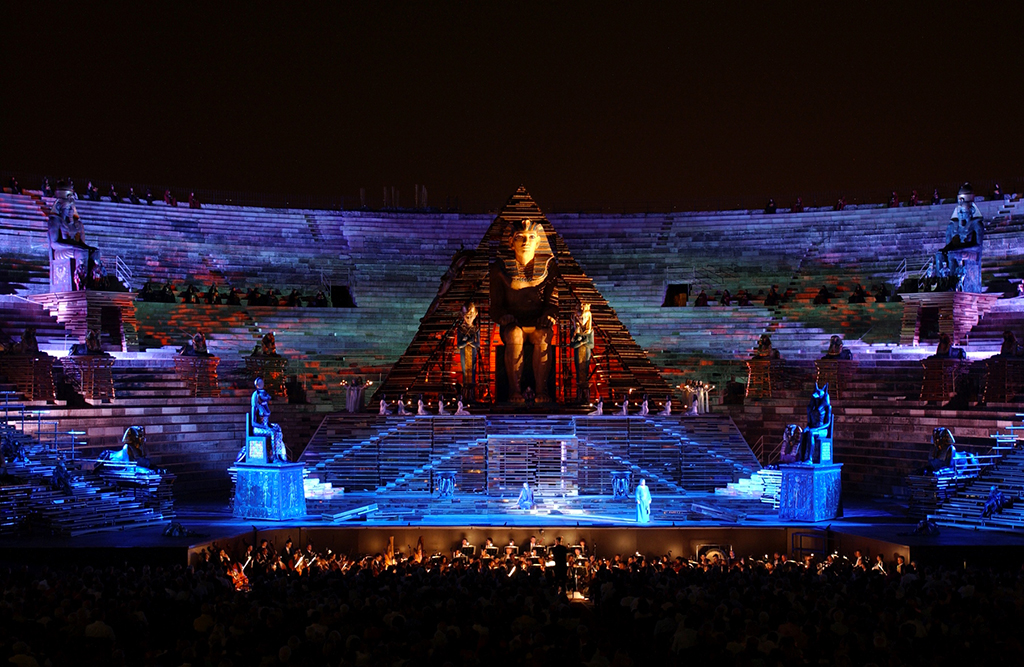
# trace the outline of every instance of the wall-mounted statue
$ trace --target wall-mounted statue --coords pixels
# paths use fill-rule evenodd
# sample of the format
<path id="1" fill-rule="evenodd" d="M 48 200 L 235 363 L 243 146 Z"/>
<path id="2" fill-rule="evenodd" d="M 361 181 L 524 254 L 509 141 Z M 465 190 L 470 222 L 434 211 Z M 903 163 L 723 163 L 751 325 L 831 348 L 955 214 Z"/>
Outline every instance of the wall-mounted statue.
<path id="1" fill-rule="evenodd" d="M 456 331 L 456 345 L 459 350 L 462 375 L 463 393 L 467 400 L 471 401 L 476 400 L 475 387 L 477 360 L 480 347 L 480 335 L 476 304 L 471 301 L 466 301 L 462 308 Z"/>
<path id="2" fill-rule="evenodd" d="M 541 224 L 527 220 L 512 223 L 507 250 L 499 254 L 490 271 L 490 317 L 500 325 L 500 335 L 505 348 L 505 366 L 508 377 L 509 398 L 513 402 L 523 402 L 521 381 L 524 343 L 528 341 L 533 344 L 533 368 L 538 402 L 550 402 L 547 381 L 551 363 L 549 349 L 557 322 L 558 304 L 556 289 L 557 265 Z"/>
<path id="3" fill-rule="evenodd" d="M 594 345 L 594 333 L 592 317 L 589 303 L 581 303 L 574 316 L 574 329 L 570 344 L 574 351 L 576 378 L 576 400 L 580 403 L 589 403 L 589 392 L 590 364 Z"/>

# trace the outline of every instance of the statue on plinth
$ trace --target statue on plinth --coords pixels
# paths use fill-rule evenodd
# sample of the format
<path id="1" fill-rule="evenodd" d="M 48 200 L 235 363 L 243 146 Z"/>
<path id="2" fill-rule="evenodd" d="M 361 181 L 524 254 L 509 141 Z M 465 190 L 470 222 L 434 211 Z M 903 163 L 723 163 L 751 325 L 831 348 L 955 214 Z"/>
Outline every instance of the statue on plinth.
<path id="1" fill-rule="evenodd" d="M 280 462 L 288 462 L 287 452 L 283 440 L 283 434 L 280 426 L 275 423 L 271 423 L 269 419 L 271 413 L 269 403 L 272 397 L 270 393 L 265 390 L 263 378 L 257 377 L 254 382 L 255 389 L 251 397 L 251 409 L 250 413 L 253 435 L 271 437 L 271 445 L 268 449 L 268 461 L 273 458 Z"/>
<path id="2" fill-rule="evenodd" d="M 573 334 L 569 345 L 574 351 L 576 378 L 576 399 L 578 403 L 589 403 L 589 390 L 590 366 L 594 345 L 594 333 L 590 303 L 581 303 L 574 316 Z"/>
<path id="3" fill-rule="evenodd" d="M 842 339 L 839 335 L 831 335 L 829 347 L 825 355 L 822 359 L 845 360 L 852 360 L 852 352 L 844 348 L 844 343 Z"/>
<path id="4" fill-rule="evenodd" d="M 944 277 L 940 273 L 937 290 L 942 291 L 960 291 L 977 293 L 982 291 L 981 274 L 982 249 L 984 237 L 984 226 L 983 217 L 975 202 L 973 189 L 969 183 L 965 183 L 958 192 L 957 203 L 946 229 L 945 240 L 946 245 L 939 251 L 944 260 L 942 268 L 947 273 Z"/>
<path id="5" fill-rule="evenodd" d="M 954 347 L 952 343 L 952 338 L 946 333 L 941 333 L 936 348 L 936 352 L 927 359 L 966 359 L 966 351 L 962 348 Z"/>
<path id="6" fill-rule="evenodd" d="M 77 196 L 70 185 L 62 181 L 58 185 L 48 219 L 47 233 L 50 255 L 50 288 L 52 292 L 80 291 L 86 289 L 96 248 L 85 243 L 83 226 L 75 205 Z"/>
<path id="7" fill-rule="evenodd" d="M 267 334 L 263 335 L 259 343 L 255 345 L 251 356 L 268 356 L 277 357 L 281 356 L 276 351 L 276 338 L 274 332 L 268 332 Z"/>
<path id="8" fill-rule="evenodd" d="M 770 336 L 767 334 L 762 334 L 759 339 L 759 341 L 753 356 L 756 359 L 780 359 L 781 355 L 779 351 L 773 348 L 772 342 Z"/>
<path id="9" fill-rule="evenodd" d="M 456 337 L 456 345 L 459 350 L 461 364 L 463 391 L 468 401 L 475 400 L 475 386 L 477 359 L 480 347 L 480 333 L 477 318 L 478 312 L 475 304 L 471 301 L 466 301 L 461 310 L 461 316 L 457 324 Z"/>
<path id="10" fill-rule="evenodd" d="M 807 409 L 807 427 L 802 431 L 800 445 L 796 459 L 798 463 L 818 463 L 824 458 L 831 459 L 830 453 L 824 453 L 821 447 L 823 440 L 831 440 L 833 416 L 828 390 L 827 382 L 822 388 L 816 385 Z"/>
<path id="11" fill-rule="evenodd" d="M 550 402 L 547 383 L 551 363 L 549 348 L 557 322 L 558 304 L 556 289 L 557 265 L 546 238 L 542 224 L 528 220 L 513 222 L 507 252 L 503 252 L 490 268 L 490 317 L 500 325 L 500 336 L 505 347 L 504 358 L 510 400 L 515 403 L 523 402 L 521 382 L 524 344 L 529 341 L 533 346 L 533 368 L 538 402 Z"/>

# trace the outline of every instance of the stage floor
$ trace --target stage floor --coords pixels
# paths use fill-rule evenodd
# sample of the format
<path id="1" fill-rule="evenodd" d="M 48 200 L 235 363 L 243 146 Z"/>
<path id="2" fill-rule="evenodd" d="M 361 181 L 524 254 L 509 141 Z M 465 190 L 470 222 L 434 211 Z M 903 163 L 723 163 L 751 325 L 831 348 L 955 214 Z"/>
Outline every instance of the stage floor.
<path id="1" fill-rule="evenodd" d="M 36 534 L 5 536 L 0 546 L 0 563 L 46 563 L 71 562 L 104 564 L 160 562 L 185 564 L 189 554 L 211 544 L 238 545 L 244 540 L 254 541 L 257 535 L 283 540 L 286 535 L 301 541 L 315 535 L 316 543 L 353 543 L 375 545 L 389 535 L 400 535 L 399 545 L 416 539 L 415 535 L 432 535 L 440 553 L 461 534 L 483 541 L 482 536 L 493 537 L 499 545 L 513 536 L 518 542 L 532 534 L 554 533 L 585 537 L 593 544 L 599 535 L 605 544 L 620 543 L 620 551 L 634 548 L 623 543 L 625 534 L 637 550 L 664 553 L 677 542 L 737 544 L 737 555 L 797 549 L 798 537 L 819 541 L 817 546 L 849 555 L 857 548 L 873 553 L 900 551 L 922 560 L 957 562 L 986 553 L 1024 561 L 1024 534 L 945 528 L 935 537 L 911 535 L 917 522 L 905 517 L 905 508 L 887 499 L 844 499 L 844 517 L 817 523 L 783 522 L 770 509 L 763 515 L 748 515 L 740 520 L 654 520 L 642 526 L 629 516 L 633 503 L 621 501 L 622 511 L 609 515 L 559 514 L 557 510 L 479 515 L 456 513 L 415 517 L 364 518 L 334 524 L 313 513 L 301 520 L 277 522 L 233 518 L 231 504 L 221 501 L 178 503 L 175 520 L 191 533 L 183 537 L 168 537 L 163 534 L 169 523 L 67 537 Z M 353 507 L 381 500 L 373 494 L 346 494 L 345 505 Z M 676 500 L 699 503 L 699 493 Z M 679 544 L 677 554 L 690 550 L 686 544 Z M 311 513 L 320 510 L 316 502 L 310 502 Z"/>

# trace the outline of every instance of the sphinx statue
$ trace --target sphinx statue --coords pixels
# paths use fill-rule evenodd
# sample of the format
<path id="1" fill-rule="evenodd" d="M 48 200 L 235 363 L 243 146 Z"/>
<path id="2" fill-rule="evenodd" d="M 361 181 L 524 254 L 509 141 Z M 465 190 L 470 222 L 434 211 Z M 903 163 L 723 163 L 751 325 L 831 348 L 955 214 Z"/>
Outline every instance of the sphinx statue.
<path id="1" fill-rule="evenodd" d="M 142 467 L 149 468 L 150 464 L 145 452 L 146 446 L 146 440 L 145 427 L 134 425 L 127 428 L 122 438 L 122 448 L 118 450 L 105 450 L 97 459 L 98 467 L 105 463 L 116 463 L 125 464 L 133 462 Z"/>
<path id="2" fill-rule="evenodd" d="M 500 325 L 499 334 L 505 347 L 504 358 L 510 400 L 515 403 L 524 402 L 521 383 L 524 344 L 529 341 L 533 346 L 533 368 L 538 402 L 550 402 L 547 381 L 551 365 L 550 347 L 558 317 L 558 303 L 556 289 L 557 265 L 541 224 L 527 219 L 511 224 L 507 248 L 490 267 L 490 317 Z"/>
<path id="3" fill-rule="evenodd" d="M 576 378 L 576 400 L 580 403 L 589 403 L 589 395 L 590 363 L 594 346 L 594 332 L 591 312 L 589 303 L 581 303 L 574 317 L 573 334 L 569 345 L 574 351 Z"/>

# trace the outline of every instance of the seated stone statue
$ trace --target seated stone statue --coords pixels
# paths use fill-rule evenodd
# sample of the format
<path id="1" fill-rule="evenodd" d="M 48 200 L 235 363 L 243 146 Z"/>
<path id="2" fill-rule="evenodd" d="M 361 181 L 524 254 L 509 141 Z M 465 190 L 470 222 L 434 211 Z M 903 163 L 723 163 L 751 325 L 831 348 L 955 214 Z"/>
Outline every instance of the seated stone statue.
<path id="1" fill-rule="evenodd" d="M 511 225 L 508 249 L 492 264 L 490 272 L 490 317 L 500 325 L 500 336 L 505 347 L 504 358 L 510 401 L 523 402 L 521 383 L 524 345 L 527 341 L 533 344 L 533 367 L 538 402 L 550 401 L 547 381 L 551 363 L 549 349 L 557 322 L 558 306 L 556 287 L 557 265 L 546 238 L 542 224 L 523 219 Z"/>
<path id="2" fill-rule="evenodd" d="M 50 253 L 51 275 L 51 288 L 55 291 L 68 291 L 85 289 L 91 272 L 92 254 L 97 249 L 85 243 L 83 226 L 74 203 L 77 197 L 72 187 L 63 181 L 58 185 L 48 219 L 47 234 Z"/>
<path id="3" fill-rule="evenodd" d="M 935 354 L 928 358 L 933 359 L 966 359 L 966 353 L 963 348 L 953 347 L 951 337 L 945 333 L 940 334 Z"/>
<path id="4" fill-rule="evenodd" d="M 946 245 L 941 252 L 982 245 L 984 232 L 983 217 L 978 207 L 975 203 L 973 188 L 969 183 L 965 183 L 959 190 L 957 198 L 957 204 L 947 226 L 945 239 Z"/>
<path id="5" fill-rule="evenodd" d="M 821 461 L 823 452 L 821 447 L 823 440 L 830 440 L 832 436 L 832 411 L 828 391 L 828 383 L 821 387 L 816 386 L 807 408 L 808 425 L 801 434 L 800 448 L 797 453 L 796 463 L 816 463 Z"/>
<path id="6" fill-rule="evenodd" d="M 780 463 L 797 463 L 799 455 L 803 429 L 799 425 L 793 424 L 789 424 L 786 428 L 783 434 L 780 446 Z"/>
<path id="7" fill-rule="evenodd" d="M 283 435 L 280 425 L 270 422 L 269 418 L 271 413 L 269 405 L 271 394 L 264 389 L 264 379 L 259 377 L 254 380 L 255 389 L 252 394 L 250 416 L 253 435 L 264 436 L 271 438 L 271 445 L 268 449 L 268 462 L 275 460 L 279 462 L 288 462 L 287 452 L 283 440 Z"/>
<path id="8" fill-rule="evenodd" d="M 852 353 L 848 350 L 844 348 L 844 344 L 842 338 L 838 335 L 831 335 L 829 347 L 823 359 L 831 359 L 848 360 L 852 359 Z"/>
<path id="9" fill-rule="evenodd" d="M 781 358 L 779 351 L 773 348 L 771 339 L 768 334 L 762 334 L 759 339 L 758 345 L 753 355 L 755 359 L 777 359 Z"/>
<path id="10" fill-rule="evenodd" d="M 279 356 L 276 350 L 276 340 L 274 332 L 269 332 L 263 336 L 261 340 L 261 353 L 265 356 Z"/>

